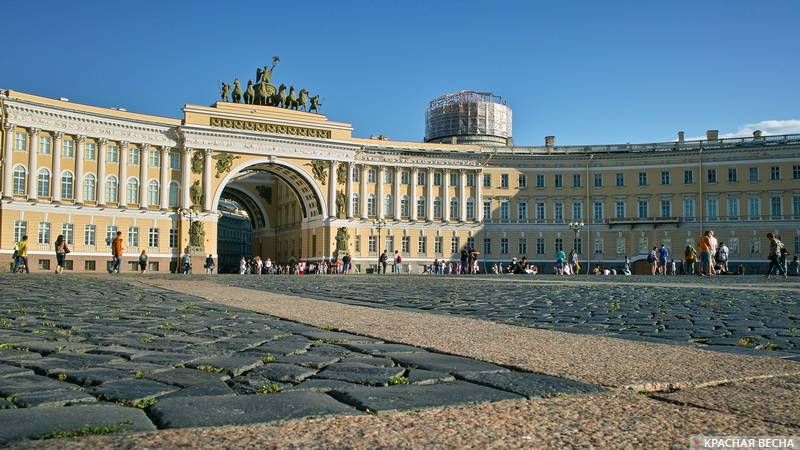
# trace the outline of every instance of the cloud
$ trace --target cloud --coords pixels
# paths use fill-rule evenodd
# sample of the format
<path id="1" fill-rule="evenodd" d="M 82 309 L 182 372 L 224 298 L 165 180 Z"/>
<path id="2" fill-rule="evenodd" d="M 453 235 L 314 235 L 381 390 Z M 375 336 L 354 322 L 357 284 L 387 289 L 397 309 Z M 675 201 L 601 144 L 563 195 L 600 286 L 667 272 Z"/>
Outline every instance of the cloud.
<path id="1" fill-rule="evenodd" d="M 722 139 L 728 138 L 747 137 L 752 137 L 755 130 L 761 130 L 765 136 L 770 135 L 800 134 L 800 120 L 796 119 L 790 119 L 786 120 L 766 120 L 754 123 L 745 124 L 741 126 L 734 132 L 722 133 L 718 136 Z M 694 137 L 688 138 L 685 140 L 703 140 L 706 136 Z"/>

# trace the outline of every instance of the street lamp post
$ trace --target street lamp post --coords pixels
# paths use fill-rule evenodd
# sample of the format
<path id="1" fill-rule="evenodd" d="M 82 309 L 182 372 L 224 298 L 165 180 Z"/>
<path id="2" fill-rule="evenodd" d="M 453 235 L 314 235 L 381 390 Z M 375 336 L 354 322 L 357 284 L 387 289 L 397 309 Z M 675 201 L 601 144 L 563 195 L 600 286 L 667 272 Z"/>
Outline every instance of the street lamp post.
<path id="1" fill-rule="evenodd" d="M 191 209 L 185 208 L 180 208 L 178 211 L 181 217 L 189 219 L 189 228 L 187 232 L 187 248 L 191 248 L 191 235 L 190 235 L 193 222 L 195 218 L 199 216 L 197 212 Z"/>
<path id="2" fill-rule="evenodd" d="M 377 229 L 378 235 L 376 252 L 380 255 L 381 254 L 380 250 L 381 246 L 381 231 L 386 225 L 386 221 L 383 219 L 377 219 L 373 221 L 373 227 Z M 377 269 L 380 270 L 380 264 L 378 264 Z"/>
<path id="3" fill-rule="evenodd" d="M 580 253 L 578 250 L 578 235 L 583 228 L 585 224 L 581 221 L 573 221 L 568 224 L 569 228 L 574 232 L 574 238 L 573 242 L 576 253 Z M 587 257 L 587 274 L 589 269 L 588 267 L 589 263 Z M 588 249 L 587 252 L 588 255 Z"/>

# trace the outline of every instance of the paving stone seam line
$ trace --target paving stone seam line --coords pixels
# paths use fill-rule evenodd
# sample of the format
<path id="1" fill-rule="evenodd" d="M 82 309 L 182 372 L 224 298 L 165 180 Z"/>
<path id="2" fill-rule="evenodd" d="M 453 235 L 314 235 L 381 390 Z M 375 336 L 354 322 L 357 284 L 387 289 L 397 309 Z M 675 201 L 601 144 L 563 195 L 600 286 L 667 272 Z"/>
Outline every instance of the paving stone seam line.
<path id="1" fill-rule="evenodd" d="M 668 392 L 721 385 L 737 382 L 788 376 L 800 374 L 800 369 L 796 372 L 784 372 L 773 374 L 718 379 L 696 384 L 687 382 L 668 382 L 664 383 L 652 382 L 637 384 L 623 384 L 614 386 L 601 383 L 593 383 L 609 390 L 643 392 Z M 507 368 L 512 370 L 543 375 L 549 375 L 514 365 L 484 360 L 479 358 L 467 355 L 449 352 L 445 350 L 417 345 L 406 342 L 390 340 L 390 342 L 418 347 L 428 351 L 473 359 L 486 362 Z M 140 283 L 145 286 L 168 290 L 186 295 L 191 295 L 212 303 L 218 303 L 208 298 L 193 294 L 186 294 L 172 288 L 143 280 L 125 281 L 131 283 Z M 290 299 L 300 299 L 306 301 L 327 303 L 336 306 L 343 305 L 338 302 L 299 296 L 292 296 L 280 293 L 265 292 L 270 295 Z M 445 312 L 409 310 L 405 308 L 395 308 L 399 310 L 413 314 L 424 315 L 432 313 L 455 317 Z M 337 330 L 356 335 L 383 340 L 387 339 L 380 337 L 366 334 L 337 327 Z M 317 324 L 290 319 L 267 313 L 262 314 L 272 315 L 286 321 L 317 327 Z M 469 319 L 505 326 L 516 327 L 516 325 L 500 323 L 471 317 Z M 235 288 L 262 294 L 266 293 L 259 290 L 237 287 Z M 384 309 L 377 306 L 363 306 L 377 310 Z M 620 339 L 613 336 L 602 336 L 613 339 Z M 247 309 L 241 305 L 236 308 Z M 686 348 L 693 348 L 687 344 Z M 349 306 L 349 302 L 343 304 Z"/>
<path id="2" fill-rule="evenodd" d="M 716 408 L 699 404 L 689 401 L 685 401 L 667 398 L 657 395 L 650 395 L 649 392 L 646 396 L 651 400 L 673 405 L 677 407 L 687 407 L 700 410 L 733 415 L 739 417 L 746 417 L 750 419 L 754 419 L 765 423 L 772 424 L 794 428 L 798 428 L 797 424 L 790 422 L 785 422 L 767 417 L 759 417 L 755 418 L 749 417 L 745 414 L 737 410 L 726 410 L 722 408 Z"/>

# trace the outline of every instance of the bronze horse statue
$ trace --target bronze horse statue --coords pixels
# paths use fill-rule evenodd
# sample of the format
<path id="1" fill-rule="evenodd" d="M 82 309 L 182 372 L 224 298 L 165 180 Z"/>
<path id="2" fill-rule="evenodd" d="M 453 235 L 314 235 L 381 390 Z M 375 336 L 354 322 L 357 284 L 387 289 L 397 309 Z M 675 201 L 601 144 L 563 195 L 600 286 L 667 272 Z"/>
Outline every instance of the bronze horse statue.
<path id="1" fill-rule="evenodd" d="M 255 91 L 253 85 L 253 81 L 248 79 L 248 83 L 244 94 L 244 102 L 247 104 L 253 104 L 255 99 Z"/>
<path id="2" fill-rule="evenodd" d="M 242 90 L 239 79 L 235 79 L 233 85 L 234 83 L 234 86 L 232 96 L 232 101 L 235 103 L 240 103 L 242 98 Z"/>
<path id="3" fill-rule="evenodd" d="M 286 99 L 286 90 L 287 88 L 285 84 L 281 84 L 278 88 L 277 92 L 273 95 L 271 101 L 271 105 L 277 107 L 285 107 Z"/>
<path id="4" fill-rule="evenodd" d="M 291 103 L 288 107 L 294 110 L 299 110 L 306 111 L 307 104 L 309 97 L 307 89 L 300 89 L 298 98 Z"/>

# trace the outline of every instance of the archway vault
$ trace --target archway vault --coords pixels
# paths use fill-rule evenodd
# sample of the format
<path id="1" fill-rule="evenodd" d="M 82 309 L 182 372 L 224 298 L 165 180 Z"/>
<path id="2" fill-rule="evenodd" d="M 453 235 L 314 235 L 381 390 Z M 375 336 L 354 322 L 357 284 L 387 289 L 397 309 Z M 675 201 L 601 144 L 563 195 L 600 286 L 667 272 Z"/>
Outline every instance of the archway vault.
<path id="1" fill-rule="evenodd" d="M 223 189 L 223 197 L 230 198 L 236 201 L 247 213 L 249 217 L 252 229 L 255 230 L 268 228 L 269 224 L 269 216 L 262 206 L 261 201 L 256 198 L 246 190 L 230 184 Z"/>

